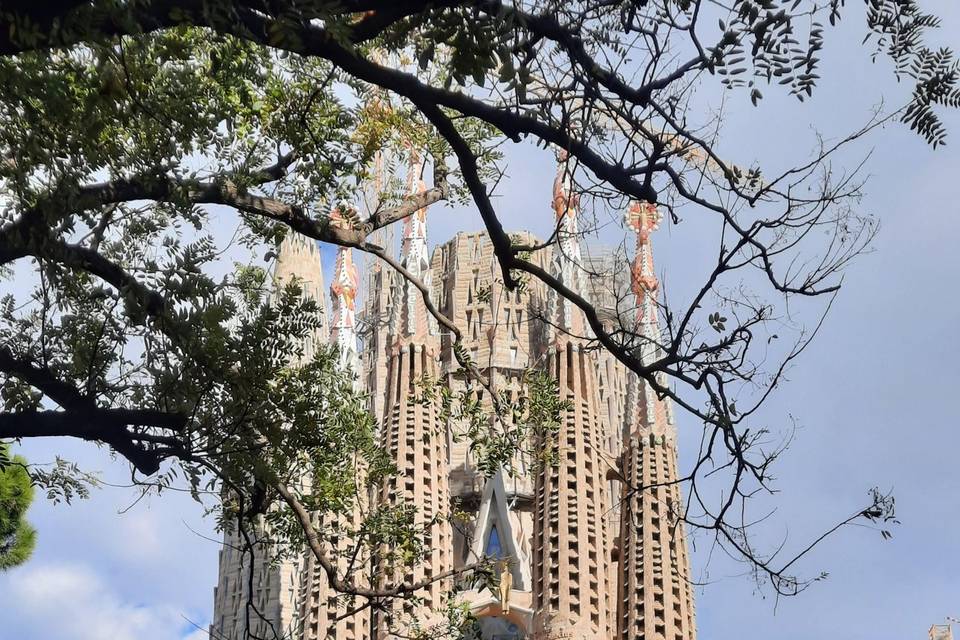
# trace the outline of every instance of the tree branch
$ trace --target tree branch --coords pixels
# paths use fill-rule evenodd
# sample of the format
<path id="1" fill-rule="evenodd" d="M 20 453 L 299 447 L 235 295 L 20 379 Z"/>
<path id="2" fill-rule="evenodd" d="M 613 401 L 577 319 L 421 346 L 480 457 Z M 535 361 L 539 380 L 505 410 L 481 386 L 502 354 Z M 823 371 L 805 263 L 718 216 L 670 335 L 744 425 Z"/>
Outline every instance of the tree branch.
<path id="1" fill-rule="evenodd" d="M 146 427 L 164 429 L 179 432 L 185 428 L 187 421 L 186 416 L 153 410 L 92 408 L 61 411 L 49 411 L 0 413 L 0 438 L 52 437 L 63 436 L 108 444 L 133 464 L 136 469 L 145 475 L 151 475 L 157 471 L 162 460 L 171 456 L 186 457 L 187 452 L 178 438 L 146 433 L 136 433 L 128 431 L 128 427 Z M 155 446 L 147 448 L 137 443 L 148 443 Z"/>

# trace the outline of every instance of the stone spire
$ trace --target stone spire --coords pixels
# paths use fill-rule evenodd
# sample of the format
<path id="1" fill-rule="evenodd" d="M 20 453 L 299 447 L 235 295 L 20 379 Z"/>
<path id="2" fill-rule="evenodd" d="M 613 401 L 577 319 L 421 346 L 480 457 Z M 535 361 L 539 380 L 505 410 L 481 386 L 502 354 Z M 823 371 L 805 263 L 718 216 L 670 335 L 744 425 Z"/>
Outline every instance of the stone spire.
<path id="1" fill-rule="evenodd" d="M 322 640 L 333 637 L 344 640 L 370 640 L 370 609 L 364 609 L 351 614 L 356 605 L 354 599 L 339 593 L 330 587 L 326 571 L 320 566 L 312 552 L 308 550 L 304 555 L 299 611 L 299 640 Z M 339 351 L 338 369 L 353 378 L 355 388 L 361 385 L 357 376 L 360 362 L 355 319 L 355 300 L 358 288 L 359 275 L 352 259 L 352 248 L 339 247 L 330 289 L 333 313 L 329 340 Z M 363 562 L 356 563 L 350 559 L 349 551 L 357 542 L 353 534 L 361 529 L 369 504 L 365 483 L 366 465 L 361 456 L 353 454 L 356 491 L 352 510 L 348 513 L 324 513 L 314 514 L 317 531 L 334 530 L 336 535 L 323 537 L 322 544 L 334 559 L 338 572 L 364 585 L 369 585 L 369 575 Z M 349 223 L 337 207 L 330 212 L 331 225 L 345 225 Z"/>
<path id="2" fill-rule="evenodd" d="M 353 248 L 340 246 L 338 250 L 330 289 L 332 302 L 332 321 L 329 341 L 339 349 L 339 365 L 341 370 L 355 376 L 359 375 L 360 359 L 358 348 L 358 340 L 355 303 L 359 284 L 359 272 L 353 261 Z M 344 218 L 339 209 L 334 209 L 331 214 L 332 224 L 343 224 Z"/>
<path id="3" fill-rule="evenodd" d="M 685 530 L 680 519 L 683 507 L 678 481 L 675 431 L 669 399 L 660 399 L 647 383 L 634 375 L 631 379 L 632 395 L 637 400 L 625 438 L 621 466 L 624 482 L 622 495 L 619 617 L 618 640 L 695 640 L 694 608 Z M 638 333 L 641 337 L 641 358 L 644 363 L 652 362 L 660 353 L 660 335 L 657 300 L 659 284 L 655 275 L 650 235 L 659 225 L 661 217 L 655 205 L 645 202 L 631 202 L 626 215 L 626 223 L 637 232 L 637 245 L 632 270 L 632 287 L 637 299 L 637 317 Z"/>
<path id="4" fill-rule="evenodd" d="M 552 453 L 553 459 L 543 464 L 536 477 L 535 490 L 533 591 L 534 595 L 533 636 L 535 640 L 574 638 L 581 640 L 607 640 L 613 631 L 608 627 L 612 617 L 608 540 L 605 517 L 609 504 L 605 479 L 607 468 L 604 460 L 596 362 L 584 345 L 586 322 L 580 310 L 554 292 L 550 292 L 548 308 L 549 320 L 556 328 L 547 353 L 547 369 L 557 382 L 561 398 L 569 403 L 557 432 L 538 444 Z M 553 208 L 557 218 L 559 239 L 551 265 L 551 274 L 575 292 L 585 292 L 577 231 L 578 201 L 570 183 L 565 154 L 561 153 L 553 197 Z"/>
<path id="5" fill-rule="evenodd" d="M 557 240 L 551 263 L 551 274 L 575 293 L 583 294 L 586 290 L 579 235 L 579 195 L 574 192 L 572 181 L 573 166 L 569 163 L 567 153 L 561 149 L 557 154 L 557 171 L 553 186 L 552 206 L 556 219 Z M 574 304 L 552 289 L 548 293 L 548 321 L 560 332 L 567 332 L 581 336 L 589 333 L 582 313 L 577 312 Z"/>
<path id="6" fill-rule="evenodd" d="M 446 430 L 437 402 L 425 399 L 424 385 L 439 381 L 439 336 L 429 316 L 419 289 L 405 280 L 393 298 L 392 320 L 389 328 L 385 410 L 382 430 L 383 448 L 390 456 L 397 470 L 386 482 L 381 495 L 381 504 L 410 506 L 415 509 L 414 526 L 424 529 L 424 558 L 405 563 L 389 556 L 390 549 L 383 549 L 384 563 L 378 570 L 382 585 L 421 582 L 453 569 L 453 535 L 449 518 L 450 502 Z M 388 638 L 394 632 L 403 636 L 437 622 L 451 588 L 451 580 L 438 580 L 415 594 L 421 600 L 394 602 L 389 609 L 376 614 L 376 638 Z M 429 287 L 431 279 L 426 232 L 427 211 L 423 208 L 406 219 L 399 263 L 414 277 Z M 423 185 L 418 179 L 419 164 L 414 157 L 408 172 L 408 187 L 411 192 Z"/>
<path id="7" fill-rule="evenodd" d="M 396 291 L 395 281 L 397 274 L 393 269 L 384 266 L 380 258 L 368 253 L 364 264 L 365 284 L 363 291 L 363 303 L 360 325 L 363 343 L 362 358 L 365 390 L 369 395 L 370 408 L 378 424 L 382 424 L 385 413 L 387 362 L 387 351 L 392 315 L 392 296 Z M 385 173 L 388 162 L 386 149 L 381 149 L 374 156 L 372 171 L 364 186 L 362 213 L 366 220 L 373 216 L 383 205 L 386 184 Z M 393 224 L 376 229 L 370 236 L 370 242 L 391 252 L 395 245 Z"/>
<path id="8" fill-rule="evenodd" d="M 636 249 L 632 267 L 632 288 L 638 303 L 637 319 L 644 329 L 656 333 L 659 337 L 659 329 L 656 311 L 656 299 L 659 283 L 654 271 L 654 265 L 650 234 L 659 228 L 662 217 L 656 206 L 647 202 L 631 201 L 625 217 L 627 225 L 637 233 Z"/>
<path id="9" fill-rule="evenodd" d="M 433 342 L 438 333 L 435 319 L 427 310 L 421 291 L 409 279 L 401 279 L 398 294 L 394 300 L 393 315 L 390 330 L 394 340 L 407 340 L 420 343 Z M 427 240 L 427 208 L 425 207 L 405 218 L 400 258 L 401 265 L 409 272 L 411 276 L 425 285 L 429 291 L 432 285 L 432 276 Z M 425 190 L 425 185 L 419 175 L 420 166 L 418 156 L 414 155 L 408 168 L 407 185 L 407 193 L 414 194 Z"/>
<path id="10" fill-rule="evenodd" d="M 655 272 L 651 236 L 659 227 L 662 217 L 656 206 L 647 202 L 631 201 L 625 216 L 625 223 L 637 233 L 635 254 L 631 270 L 631 283 L 637 306 L 636 327 L 641 340 L 640 351 L 641 360 L 645 364 L 652 363 L 661 353 L 661 335 L 659 323 L 657 298 L 659 290 L 659 282 Z M 661 403 L 665 420 L 654 420 L 657 401 L 656 395 L 647 384 L 638 385 L 639 396 L 644 404 L 644 415 L 651 417 L 646 420 L 648 427 L 660 430 L 673 425 L 672 412 L 668 402 Z M 665 435 L 665 431 L 661 431 L 657 435 Z"/>

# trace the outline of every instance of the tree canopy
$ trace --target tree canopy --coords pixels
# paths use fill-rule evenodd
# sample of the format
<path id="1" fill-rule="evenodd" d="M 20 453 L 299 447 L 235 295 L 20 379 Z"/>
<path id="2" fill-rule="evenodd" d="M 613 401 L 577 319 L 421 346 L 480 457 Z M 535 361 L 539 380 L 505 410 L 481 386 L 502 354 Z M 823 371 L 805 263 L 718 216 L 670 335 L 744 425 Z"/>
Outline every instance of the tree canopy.
<path id="1" fill-rule="evenodd" d="M 0 571 L 6 570 L 26 562 L 34 550 L 36 539 L 36 531 L 26 520 L 26 513 L 33 499 L 34 491 L 32 480 L 27 470 L 26 461 L 22 456 L 10 456 L 10 445 L 0 445 Z"/>
<path id="2" fill-rule="evenodd" d="M 304 338 L 317 324 L 317 304 L 301 296 L 296 284 L 273 291 L 262 264 L 225 264 L 227 250 L 261 256 L 288 232 L 367 252 L 418 286 L 437 321 L 459 341 L 462 329 L 430 303 L 430 290 L 374 240 L 374 234 L 427 205 L 458 202 L 478 209 L 508 288 L 538 283 L 569 300 L 585 314 L 596 343 L 704 428 L 702 449 L 688 475 L 686 520 L 756 566 L 780 593 L 794 593 L 806 583 L 788 573 L 792 562 L 753 551 L 745 532 L 747 498 L 770 488 L 770 468 L 781 449 L 768 450 L 766 428 L 751 421 L 816 329 L 790 330 L 788 305 L 835 296 L 846 265 L 871 243 L 876 221 L 858 210 L 863 176 L 832 165 L 839 152 L 887 122 L 901 121 L 935 148 L 948 139 L 939 114 L 960 104 L 954 53 L 927 42 L 939 22 L 914 0 L 871 0 L 855 8 L 839 0 L 657 0 L 377 2 L 371 1 L 70 0 L 42 3 L 13 0 L 0 6 L 0 249 L 4 294 L 0 307 L 1 439 L 68 436 L 99 443 L 129 461 L 141 481 L 154 487 L 185 481 L 197 495 L 232 489 L 221 516 L 267 514 L 279 536 L 311 541 L 310 512 L 347 510 L 358 481 L 374 484 L 392 471 L 373 441 L 375 425 L 332 352 L 322 349 L 301 366 Z M 703 225 L 712 230 L 716 260 L 693 299 L 658 303 L 663 332 L 657 345 L 629 319 L 627 295 L 613 320 L 531 258 L 538 249 L 509 236 L 493 195 L 505 165 L 502 145 L 525 140 L 562 150 L 582 203 L 599 224 L 634 201 L 656 204 L 673 225 Z M 703 86 L 722 87 L 736 108 L 763 110 L 764 93 L 783 92 L 801 101 L 812 95 L 822 74 L 845 72 L 821 66 L 820 53 L 838 21 L 864 18 L 864 45 L 878 59 L 889 59 L 906 95 L 889 92 L 891 108 L 870 113 L 862 128 L 787 161 L 785 171 L 731 162 L 720 152 L 720 114 L 695 107 Z M 402 165 L 416 160 L 432 184 L 411 195 L 394 181 L 382 185 L 381 205 L 366 218 L 353 208 L 385 149 Z M 499 408 L 531 429 L 550 423 L 561 408 L 541 380 L 517 406 Z M 419 553 L 403 508 L 371 515 L 368 529 L 406 554 Z M 515 432 L 490 436 L 477 428 L 478 406 L 457 413 L 496 468 L 520 440 Z M 79 476 L 66 467 L 34 472 L 33 480 L 58 495 L 73 495 Z M 730 485 L 719 502 L 696 491 L 696 482 L 709 473 L 727 477 Z M 891 519 L 891 500 L 878 493 L 853 518 Z M 340 574 L 318 545 L 314 548 L 338 589 L 376 596 Z M 484 372 L 458 350 L 462 368 L 483 386 Z M 309 491 L 295 485 L 305 463 L 316 480 Z M 397 584 L 379 596 L 413 594 L 418 585 Z M 332 208 L 350 212 L 347 225 L 331 223 Z M 368 462 L 359 472 L 342 446 Z"/>

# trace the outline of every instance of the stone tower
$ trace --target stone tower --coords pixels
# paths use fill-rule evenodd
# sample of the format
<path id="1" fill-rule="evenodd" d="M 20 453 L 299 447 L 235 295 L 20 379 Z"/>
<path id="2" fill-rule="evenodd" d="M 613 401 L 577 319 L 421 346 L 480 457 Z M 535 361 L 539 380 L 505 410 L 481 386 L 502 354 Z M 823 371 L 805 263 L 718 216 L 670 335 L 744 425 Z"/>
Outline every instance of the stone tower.
<path id="1" fill-rule="evenodd" d="M 382 424 L 385 409 L 387 378 L 389 323 L 392 304 L 392 294 L 396 288 L 397 274 L 377 257 L 368 254 L 365 266 L 365 283 L 362 315 L 359 328 L 362 341 L 362 377 L 365 390 L 370 396 L 370 408 L 378 424 Z M 365 186 L 361 213 L 369 218 L 384 205 L 383 196 L 389 182 L 384 175 L 391 156 L 385 151 L 380 151 L 375 156 L 372 177 Z M 371 237 L 371 242 L 390 251 L 394 251 L 394 238 L 392 226 L 375 230 Z"/>
<path id="2" fill-rule="evenodd" d="M 491 431 L 500 428 L 492 410 L 491 393 L 515 403 L 523 392 L 524 376 L 529 367 L 537 366 L 536 337 L 539 327 L 531 321 L 534 308 L 542 307 L 542 288 L 534 283 L 522 290 L 509 291 L 503 284 L 501 270 L 486 233 L 459 233 L 432 253 L 433 291 L 438 308 L 462 330 L 462 347 L 489 383 L 483 390 L 464 375 L 453 351 L 453 335 L 441 332 L 441 370 L 445 385 L 455 394 L 465 393 L 471 382 L 483 406 L 489 409 Z M 453 542 L 455 570 L 490 557 L 507 562 L 511 578 L 508 616 L 502 609 L 499 594 L 475 588 L 462 592 L 462 599 L 471 603 L 474 611 L 496 637 L 512 638 L 509 625 L 528 630 L 532 621 L 531 536 L 533 529 L 533 480 L 524 457 L 516 456 L 513 475 L 505 471 L 488 478 L 479 468 L 467 438 L 461 438 L 457 424 L 447 425 L 449 453 L 449 481 L 452 498 L 459 509 L 476 514 L 475 520 L 455 524 Z M 515 234 L 516 241 L 533 246 L 537 241 L 527 233 Z M 543 268 L 547 262 L 542 251 L 530 258 Z"/>
<path id="3" fill-rule="evenodd" d="M 328 577 L 310 550 L 305 550 L 300 591 L 298 640 L 325 640 L 329 638 L 340 640 L 370 640 L 370 608 L 363 608 L 356 614 L 348 613 L 359 604 L 353 599 L 330 588 Z M 359 274 L 353 262 L 353 249 L 346 247 L 339 247 L 330 289 L 332 304 L 332 320 L 330 330 L 330 343 L 337 348 L 339 359 L 338 367 L 344 374 L 352 377 L 355 387 L 360 387 L 360 363 L 356 325 L 355 303 L 359 285 Z M 369 585 L 369 576 L 362 556 L 358 568 L 351 569 L 348 551 L 354 547 L 356 540 L 352 533 L 359 530 L 369 503 L 366 491 L 363 460 L 354 459 L 356 489 L 352 513 L 332 516 L 316 513 L 317 530 L 332 530 L 338 532 L 332 539 L 324 540 L 324 545 L 336 562 L 337 573 L 342 576 L 349 574 L 352 581 L 363 586 Z M 344 224 L 344 218 L 336 208 L 331 214 L 331 224 Z"/>
<path id="4" fill-rule="evenodd" d="M 611 597 L 608 547 L 609 541 L 605 519 L 609 503 L 606 484 L 606 465 L 603 458 L 603 431 L 595 361 L 584 347 L 591 332 L 581 311 L 551 290 L 547 306 L 550 338 L 547 347 L 547 369 L 557 380 L 561 396 L 569 402 L 569 409 L 562 415 L 559 431 L 543 446 L 551 448 L 556 459 L 543 465 L 536 476 L 533 558 L 534 605 L 533 638 L 537 640 L 568 638 L 599 640 L 611 637 Z M 551 264 L 551 274 L 574 292 L 586 293 L 580 250 L 577 221 L 579 211 L 578 198 L 571 188 L 570 169 L 562 153 L 553 190 L 553 208 L 557 218 L 558 242 Z"/>
<path id="5" fill-rule="evenodd" d="M 221 638 L 272 637 L 274 633 L 282 637 L 291 635 L 299 624 L 300 577 L 303 559 L 274 562 L 276 550 L 260 540 L 265 532 L 261 529 L 249 532 L 254 542 L 253 560 L 242 551 L 238 532 L 229 530 L 224 533 L 224 543 L 219 553 L 218 584 L 214 592 L 214 613 L 209 632 L 211 637 Z M 324 283 L 319 249 L 315 241 L 290 230 L 277 249 L 272 279 L 275 289 L 294 280 L 301 286 L 303 296 L 320 304 L 321 326 L 304 339 L 304 359 L 310 359 L 319 345 L 326 342 L 328 330 L 324 301 Z M 260 614 L 250 614 L 248 628 L 246 606 L 248 599 Z M 248 584 L 251 561 L 253 574 L 251 594 Z"/>
<path id="6" fill-rule="evenodd" d="M 427 555 L 421 562 L 400 566 L 395 562 L 386 561 L 377 569 L 382 585 L 420 582 L 450 571 L 453 566 L 452 532 L 449 519 L 450 497 L 448 485 L 446 432 L 437 403 L 418 400 L 425 393 L 423 385 L 439 381 L 439 334 L 435 320 L 428 312 L 421 291 L 405 279 L 394 291 L 389 330 L 385 412 L 381 436 L 384 450 L 388 452 L 399 472 L 388 479 L 380 497 L 382 504 L 402 504 L 416 508 L 414 523 L 422 532 Z M 437 580 L 419 594 L 423 604 L 414 607 L 409 601 L 395 604 L 391 609 L 376 616 L 376 638 L 391 638 L 392 631 L 433 623 L 443 605 L 452 580 Z M 425 207 L 405 219 L 400 262 L 409 273 L 430 288 L 431 278 L 427 240 L 427 211 Z M 418 177 L 419 163 L 411 162 L 408 178 L 408 191 L 423 190 Z"/>
<path id="7" fill-rule="evenodd" d="M 635 376 L 630 376 L 636 399 L 632 423 L 626 432 L 622 456 L 623 493 L 622 497 L 619 623 L 619 640 L 695 640 L 694 612 L 686 538 L 680 517 L 683 507 L 678 481 L 675 427 L 668 399 L 660 399 L 654 391 Z M 657 298 L 659 284 L 654 271 L 650 234 L 657 228 L 661 217 L 654 204 L 633 201 L 627 213 L 627 222 L 638 234 L 632 273 L 633 289 L 637 299 L 637 327 L 642 340 L 641 357 L 644 363 L 652 362 L 661 353 Z"/>
<path id="8" fill-rule="evenodd" d="M 319 247 L 316 241 L 290 229 L 279 245 L 272 279 L 275 286 L 284 285 L 295 280 L 302 289 L 303 298 L 317 301 L 321 316 L 320 327 L 310 335 L 305 336 L 304 360 L 310 360 L 318 347 L 327 341 L 329 334 L 329 322 L 326 311 L 325 298 L 326 294 Z"/>

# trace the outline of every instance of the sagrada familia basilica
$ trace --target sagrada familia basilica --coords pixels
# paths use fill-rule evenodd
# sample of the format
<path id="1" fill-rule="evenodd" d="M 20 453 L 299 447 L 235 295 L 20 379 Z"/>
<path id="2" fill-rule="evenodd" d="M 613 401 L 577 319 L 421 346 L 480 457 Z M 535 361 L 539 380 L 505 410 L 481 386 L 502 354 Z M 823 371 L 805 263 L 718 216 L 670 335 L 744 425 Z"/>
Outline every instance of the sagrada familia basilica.
<path id="1" fill-rule="evenodd" d="M 672 407 L 605 350 L 594 348 L 591 329 L 579 308 L 551 290 L 533 285 L 512 292 L 503 285 L 492 245 L 484 233 L 462 233 L 429 251 L 426 208 L 405 219 L 398 262 L 428 288 L 436 308 L 462 329 L 463 346 L 496 392 L 514 400 L 522 394 L 526 371 L 532 368 L 550 373 L 567 403 L 548 464 L 531 465 L 519 458 L 513 469 L 491 474 L 479 470 L 468 446 L 433 403 L 418 400 L 416 386 L 425 376 L 458 391 L 468 384 L 454 353 L 453 336 L 429 314 L 420 290 L 388 266 L 372 262 L 365 270 L 365 292 L 350 248 L 339 248 L 332 279 L 332 317 L 325 338 L 338 346 L 343 370 L 354 372 L 379 426 L 379 440 L 399 471 L 379 490 L 359 501 L 365 505 L 406 503 L 415 507 L 417 522 L 427 530 L 422 561 L 401 570 L 367 569 L 372 586 L 433 581 L 413 599 L 352 611 L 361 602 L 338 596 L 308 552 L 298 560 L 257 559 L 253 569 L 228 532 L 220 556 L 220 570 L 210 634 L 213 639 L 268 638 L 360 640 L 414 638 L 440 616 L 452 597 L 469 608 L 479 621 L 480 638 L 492 640 L 695 640 L 694 608 L 686 537 L 677 515 L 682 508 L 677 469 L 676 438 Z M 581 254 L 578 200 L 562 157 L 554 184 L 552 204 L 558 231 L 555 243 L 532 253 L 532 259 L 614 321 L 622 318 L 620 298 L 613 302 L 617 274 L 602 273 L 603 262 Z M 626 212 L 626 224 L 637 234 L 629 285 L 631 324 L 642 337 L 642 357 L 656 358 L 660 335 L 651 235 L 661 219 L 655 205 L 634 201 Z M 299 278 L 307 294 L 322 300 L 324 285 L 319 248 L 313 241 L 293 234 L 279 248 L 274 279 Z M 481 585 L 463 585 L 451 596 L 461 568 L 487 558 L 501 568 L 496 592 Z M 407 179 L 410 191 L 421 189 L 415 179 Z M 247 600 L 256 604 L 257 615 L 249 615 Z M 333 223 L 345 223 L 335 211 Z"/>

